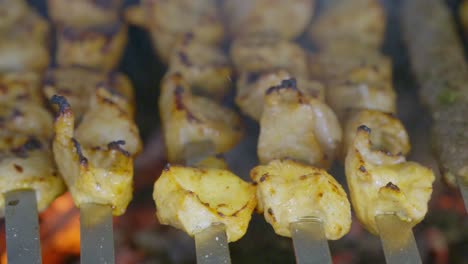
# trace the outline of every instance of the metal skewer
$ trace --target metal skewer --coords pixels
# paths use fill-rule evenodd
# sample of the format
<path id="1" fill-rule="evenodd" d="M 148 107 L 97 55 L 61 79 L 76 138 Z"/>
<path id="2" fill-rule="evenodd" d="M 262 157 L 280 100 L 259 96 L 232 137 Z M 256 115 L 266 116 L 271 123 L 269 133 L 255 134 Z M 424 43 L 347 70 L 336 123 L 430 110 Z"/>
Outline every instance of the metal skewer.
<path id="1" fill-rule="evenodd" d="M 422 263 L 419 253 L 412 230 L 412 226 L 408 223 L 403 221 L 395 214 L 384 214 L 380 215 L 377 215 L 375 219 L 378 227 L 386 261 L 387 264 L 415 264 Z"/>
<path id="2" fill-rule="evenodd" d="M 5 193 L 5 214 L 6 236 L 7 255 L 8 263 L 13 264 L 31 263 L 36 264 L 42 263 L 41 250 L 39 234 L 39 229 L 37 205 L 36 194 L 34 190 L 19 190 Z"/>
<path id="3" fill-rule="evenodd" d="M 464 182 L 463 179 L 459 178 L 457 179 L 458 183 L 461 194 L 463 198 L 465 209 L 465 210 L 468 214 L 468 183 Z"/>
<path id="4" fill-rule="evenodd" d="M 325 234 L 322 219 L 315 217 L 304 217 L 298 221 L 290 224 L 290 228 L 292 236 L 296 260 L 297 264 L 331 264 L 332 260 L 327 240 Z"/>
<path id="5" fill-rule="evenodd" d="M 84 204 L 80 206 L 80 227 L 81 263 L 111 264 L 115 263 L 114 250 L 113 225 L 112 218 L 112 210 L 110 206 L 106 205 L 93 204 L 89 203 L 90 204 Z"/>
<path id="6" fill-rule="evenodd" d="M 222 223 L 215 223 L 195 234 L 195 238 L 197 262 L 199 264 L 216 264 L 220 263 L 227 264 L 231 264 L 228 242 L 226 234 L 226 226 Z M 199 162 L 208 157 L 216 154 L 214 144 L 210 141 L 205 141 L 201 142 L 194 142 L 186 144 L 184 150 L 185 163 L 189 166 L 196 166 Z"/>

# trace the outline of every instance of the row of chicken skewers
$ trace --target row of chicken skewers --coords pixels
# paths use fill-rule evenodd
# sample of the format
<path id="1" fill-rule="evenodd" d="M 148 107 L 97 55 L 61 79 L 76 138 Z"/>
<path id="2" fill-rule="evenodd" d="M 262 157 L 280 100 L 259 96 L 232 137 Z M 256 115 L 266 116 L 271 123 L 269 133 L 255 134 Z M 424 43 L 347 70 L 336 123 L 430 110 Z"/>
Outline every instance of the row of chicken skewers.
<path id="1" fill-rule="evenodd" d="M 193 235 L 218 222 L 225 224 L 229 241 L 235 241 L 245 233 L 254 205 L 279 235 L 291 237 L 291 225 L 308 217 L 318 218 L 322 225 L 327 239 L 339 239 L 349 231 L 351 223 L 350 204 L 344 189 L 327 171 L 336 157 L 344 163 L 353 207 L 361 224 L 374 235 L 380 233 L 377 217 L 390 215 L 410 227 L 421 221 L 427 212 L 427 204 L 432 192 L 433 172 L 418 163 L 405 161 L 410 149 L 409 137 L 403 125 L 396 117 L 396 95 L 392 85 L 392 62 L 378 51 L 383 42 L 385 27 L 385 13 L 379 2 L 371 0 L 334 1 L 325 5 L 309 30 L 310 39 L 319 47 L 319 52 L 311 55 L 292 40 L 303 32 L 313 12 L 314 1 L 270 2 L 259 1 L 224 1 L 219 7 L 215 1 L 201 1 L 186 10 L 174 2 L 146 1 L 146 16 L 153 17 L 151 25 L 146 25 L 151 31 L 157 52 L 168 62 L 168 71 L 161 84 L 160 110 L 169 162 L 174 163 L 186 162 L 204 151 L 195 151 L 188 157 L 187 146 L 211 144 L 212 153 L 226 152 L 239 142 L 242 133 L 239 117 L 216 101 L 229 90 L 230 67 L 217 42 L 200 33 L 203 23 L 210 18 L 212 23 L 205 32 L 214 33 L 217 19 L 210 16 L 222 13 L 216 9 L 224 10 L 228 18 L 227 24 L 231 39 L 230 56 L 236 76 L 236 102 L 242 112 L 261 123 L 257 152 L 261 165 L 251 169 L 252 184 L 247 184 L 227 171 L 224 162 L 196 164 L 197 168 L 188 165 L 168 165 L 155 184 L 154 195 L 160 223 L 173 225 Z M 171 20 L 170 13 L 189 18 L 179 22 L 177 30 L 165 26 Z M 274 16 L 275 10 L 298 19 L 284 21 Z M 172 46 L 165 43 L 165 35 L 172 35 Z"/>
<path id="2" fill-rule="evenodd" d="M 2 124 L 5 128 L 2 133 L 2 194 L 19 190 L 34 190 L 40 212 L 68 188 L 77 207 L 82 209 L 82 221 L 99 222 L 100 217 L 107 216 L 112 225 L 111 213 L 115 215 L 123 214 L 132 197 L 133 169 L 133 158 L 142 148 L 137 126 L 133 120 L 135 110 L 132 86 L 127 77 L 115 71 L 123 52 L 127 38 L 126 25 L 119 20 L 121 1 L 109 1 L 109 5 L 101 6 L 95 1 L 60 1 L 50 0 L 48 4 L 50 17 L 56 28 L 56 53 L 54 66 L 49 68 L 50 28 L 47 22 L 23 1 L 1 1 L 0 6 L 3 15 L 0 19 L 2 38 L 0 61 L 2 96 Z M 23 240 L 36 241 L 33 248 L 14 243 L 7 239 L 8 258 L 11 263 L 41 263 L 39 238 L 31 239 L 30 234 L 24 233 Z M 26 220 L 18 218 L 16 223 L 9 220 L 7 214 L 7 230 L 10 221 L 13 230 L 21 230 Z M 99 259 L 100 255 L 88 252 L 93 263 L 111 259 Z M 20 195 L 16 201 L 7 205 L 14 206 L 25 201 L 25 196 Z M 35 210 L 31 206 L 26 214 L 37 221 L 33 214 Z M 54 121 L 49 111 L 50 107 L 57 114 Z M 2 196 L 1 204 L 2 215 L 6 204 Z M 99 241 L 90 241 L 87 246 L 91 247 Z M 109 247 L 113 250 L 113 242 L 110 238 Z M 82 231 L 82 242 L 87 242 Z"/>
<path id="3" fill-rule="evenodd" d="M 170 166 L 165 169 L 155 185 L 154 195 L 159 220 L 164 224 L 170 224 L 194 235 L 216 223 L 224 223 L 228 241 L 235 241 L 244 236 L 254 208 L 263 213 L 278 235 L 291 236 L 291 224 L 311 215 L 321 220 L 327 239 L 339 239 L 349 231 L 351 222 L 350 205 L 343 187 L 326 171 L 336 157 L 344 163 L 353 207 L 360 222 L 372 233 L 379 234 L 376 216 L 382 214 L 396 214 L 400 220 L 414 225 L 423 219 L 432 190 L 433 174 L 429 169 L 404 159 L 410 149 L 408 136 L 401 122 L 395 118 L 396 97 L 392 87 L 391 61 L 379 52 L 385 29 L 385 14 L 377 0 L 332 1 L 325 6 L 309 31 L 310 38 L 319 48 L 319 52 L 311 56 L 292 39 L 304 32 L 313 13 L 314 1 L 241 1 L 223 1 L 221 8 L 216 1 L 143 1 L 143 8 L 126 13 L 131 20 L 150 29 L 157 53 L 170 66 L 161 84 L 159 105 Z M 0 19 L 1 31 L 11 43 L 0 50 L 9 56 L 0 56 L 0 67 L 6 88 L 4 126 L 10 131 L 3 136 L 5 172 L 17 178 L 35 172 L 20 185 L 5 184 L 4 192 L 27 188 L 35 189 L 40 211 L 65 189 L 60 176 L 64 179 L 78 208 L 92 203 L 109 206 L 115 215 L 123 214 L 132 194 L 133 158 L 142 148 L 134 120 L 133 91 L 127 77 L 113 72 L 116 67 L 126 42 L 126 27 L 119 17 L 120 1 L 111 1 L 103 6 L 95 1 L 68 1 L 49 0 L 49 13 L 57 29 L 57 67 L 40 77 L 48 63 L 48 25 L 21 1 L 9 2 L 10 16 Z M 247 183 L 229 171 L 220 153 L 227 152 L 242 139 L 243 129 L 240 117 L 232 110 L 222 106 L 220 99 L 229 92 L 233 71 L 237 76 L 237 104 L 242 111 L 260 123 L 258 154 L 261 165 L 251 171 L 252 183 Z M 232 39 L 229 59 L 220 46 L 227 38 L 220 16 L 224 12 L 227 18 L 229 35 Z M 41 99 L 42 92 L 49 98 L 57 115 L 51 132 L 52 121 Z M 24 41 L 31 36 L 37 36 L 36 41 Z M 18 21 L 35 25 L 22 27 Z M 298 19 L 283 20 L 279 17 L 293 17 Z"/>

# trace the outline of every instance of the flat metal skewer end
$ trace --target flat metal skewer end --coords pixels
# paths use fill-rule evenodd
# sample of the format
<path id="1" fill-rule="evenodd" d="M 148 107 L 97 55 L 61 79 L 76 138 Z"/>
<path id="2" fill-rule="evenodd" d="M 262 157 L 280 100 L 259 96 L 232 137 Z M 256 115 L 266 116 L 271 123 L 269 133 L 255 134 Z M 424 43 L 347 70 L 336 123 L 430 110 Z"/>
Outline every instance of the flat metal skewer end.
<path id="1" fill-rule="evenodd" d="M 464 201 L 465 209 L 466 213 L 468 213 L 468 182 L 463 181 L 463 179 L 458 179 L 459 184 L 459 188 Z"/>
<path id="2" fill-rule="evenodd" d="M 290 228 L 292 236 L 296 260 L 297 264 L 313 264 L 332 263 L 332 260 L 328 243 L 324 230 L 323 223 L 321 219 L 317 217 L 305 217 L 297 221 L 290 224 Z"/>
<path id="3" fill-rule="evenodd" d="M 197 264 L 231 264 L 228 242 L 226 232 L 226 228 L 224 224 L 220 223 L 216 223 L 196 234 L 195 235 L 196 252 L 197 260 Z"/>
<path id="4" fill-rule="evenodd" d="M 6 236 L 7 258 L 9 264 L 16 264 L 29 263 L 38 264 L 42 263 L 40 239 L 39 234 L 39 229 L 37 205 L 36 194 L 35 190 L 20 190 L 16 191 L 12 191 L 4 194 L 5 200 L 5 214 Z"/>
<path id="5" fill-rule="evenodd" d="M 395 214 L 383 214 L 376 216 L 376 222 L 378 227 L 386 261 L 389 264 L 415 264 L 422 263 L 419 253 L 412 230 L 412 224 L 403 221 Z"/>
<path id="6" fill-rule="evenodd" d="M 110 206 L 106 205 L 93 204 L 82 204 L 80 207 L 80 225 L 81 263 L 91 264 L 111 264 L 115 263 L 114 250 L 113 225 L 112 218 L 112 210 Z"/>

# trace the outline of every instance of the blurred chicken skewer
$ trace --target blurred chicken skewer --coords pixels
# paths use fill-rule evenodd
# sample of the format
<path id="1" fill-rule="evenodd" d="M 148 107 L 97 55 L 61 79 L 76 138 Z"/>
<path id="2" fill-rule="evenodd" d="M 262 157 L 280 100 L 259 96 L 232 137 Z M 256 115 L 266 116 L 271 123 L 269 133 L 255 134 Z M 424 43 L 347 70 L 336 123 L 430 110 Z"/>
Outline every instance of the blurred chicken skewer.
<path id="1" fill-rule="evenodd" d="M 112 228 L 112 215 L 120 215 L 124 212 L 132 196 L 133 166 L 133 158 L 141 149 L 141 142 L 136 125 L 133 120 L 134 108 L 132 87 L 128 79 L 121 74 L 116 73 L 110 74 L 101 73 L 80 67 L 51 69 L 46 76 L 44 91 L 51 100 L 51 104 L 56 106 L 57 116 L 55 123 L 55 135 L 53 143 L 53 149 L 56 161 L 77 207 L 80 208 L 82 243 L 81 262 L 86 263 L 114 263 L 114 244 Z"/>
<path id="2" fill-rule="evenodd" d="M 327 99 L 340 118 L 345 127 L 344 145 L 340 156 L 345 162 L 346 175 L 351 195 L 351 199 L 357 217 L 366 229 L 375 235 L 380 235 L 387 263 L 421 263 L 411 228 L 423 219 L 427 211 L 427 203 L 431 195 L 434 176 L 431 170 L 413 162 L 406 162 L 405 156 L 410 148 L 408 136 L 401 122 L 392 115 L 396 112 L 396 97 L 391 84 L 391 62 L 377 51 L 382 44 L 385 28 L 385 13 L 379 2 L 374 0 L 354 0 L 352 1 L 337 1 L 327 6 L 319 16 L 315 24 L 311 27 L 310 36 L 322 49 L 320 53 L 314 56 L 312 63 L 312 74 L 323 78 L 327 84 Z M 391 232 L 389 228 L 394 229 L 402 232 Z M 359 19 L 355 19 L 360 12 Z"/>
<path id="3" fill-rule="evenodd" d="M 0 203 L 1 215 L 5 217 L 7 256 L 9 263 L 42 263 L 39 233 L 38 212 L 43 210 L 59 195 L 64 191 L 64 186 L 56 170 L 48 145 L 52 134 L 50 128 L 52 120 L 42 105 L 40 89 L 40 74 L 48 64 L 49 58 L 47 43 L 49 32 L 49 26 L 43 18 L 24 1 L 0 1 L 0 34 L 0 85 L 3 89 L 0 101 L 0 111 L 2 131 L 0 138 L 0 167 L 2 182 Z"/>
<path id="4" fill-rule="evenodd" d="M 341 129 L 333 112 L 321 101 L 301 91 L 297 86 L 295 79 L 285 79 L 278 86 L 274 86 L 265 91 L 263 112 L 260 121 L 261 128 L 258 146 L 258 154 L 261 162 L 269 165 L 255 167 L 251 172 L 251 177 L 257 184 L 257 197 L 259 201 L 259 211 L 264 211 L 265 218 L 273 227 L 276 233 L 283 236 L 292 237 L 297 263 L 332 263 L 330 251 L 328 246 L 327 239 L 338 239 L 349 231 L 351 222 L 350 204 L 343 189 L 335 179 L 324 170 L 316 167 L 328 168 L 336 153 L 341 137 Z M 296 162 L 288 159 L 294 159 L 303 163 Z M 301 126 L 293 126 L 300 122 Z"/>
<path id="5" fill-rule="evenodd" d="M 169 165 L 157 181 L 154 188 L 154 197 L 157 207 L 157 216 L 161 223 L 168 224 L 184 230 L 195 238 L 198 263 L 230 263 L 228 242 L 236 241 L 245 234 L 253 210 L 256 204 L 254 186 L 245 182 L 227 170 L 227 165 L 223 159 L 215 154 L 226 151 L 239 142 L 242 132 L 239 117 L 232 111 L 207 98 L 199 96 L 193 94 L 189 81 L 184 74 L 170 70 L 161 83 L 160 111 L 168 154 L 169 162 L 186 164 L 185 166 Z"/>

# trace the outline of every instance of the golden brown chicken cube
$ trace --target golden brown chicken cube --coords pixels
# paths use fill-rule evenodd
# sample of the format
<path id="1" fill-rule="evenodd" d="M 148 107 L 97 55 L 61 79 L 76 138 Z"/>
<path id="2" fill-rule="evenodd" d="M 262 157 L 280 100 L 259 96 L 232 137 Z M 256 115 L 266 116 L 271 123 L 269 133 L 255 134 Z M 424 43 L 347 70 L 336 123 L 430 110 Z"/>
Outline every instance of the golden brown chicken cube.
<path id="1" fill-rule="evenodd" d="M 432 194 L 432 184 L 435 178 L 432 170 L 414 162 L 407 162 L 403 155 L 390 152 L 388 148 L 381 148 L 391 141 L 384 132 L 377 132 L 378 126 L 372 130 L 363 124 L 356 130 L 356 134 L 346 157 L 345 166 L 346 175 L 353 207 L 358 219 L 367 230 L 375 235 L 379 233 L 375 220 L 376 215 L 394 213 L 403 221 L 415 225 L 421 221 L 427 212 L 428 206 L 427 204 Z M 373 138 L 371 133 L 381 133 L 382 137 Z M 390 136 L 396 138 L 396 134 Z"/>
<path id="2" fill-rule="evenodd" d="M 180 162 L 185 160 L 184 155 L 184 148 L 189 143 L 211 141 L 214 145 L 214 151 L 217 153 L 222 153 L 227 151 L 236 145 L 240 140 L 243 133 L 243 128 L 240 118 L 234 111 L 224 107 L 216 102 L 204 97 L 198 96 L 192 94 L 191 88 L 185 80 L 184 76 L 178 73 L 171 73 L 164 78 L 161 85 L 161 95 L 159 101 L 160 112 L 168 157 L 169 162 Z"/>
<path id="3" fill-rule="evenodd" d="M 246 72 L 241 74 L 237 82 L 237 92 L 235 100 L 240 109 L 246 114 L 255 120 L 259 121 L 262 115 L 264 103 L 265 92 L 271 87 L 280 85 L 283 80 L 287 80 L 294 77 L 284 70 L 269 70 L 271 71 L 257 72 Z M 325 102 L 325 91 L 324 87 L 320 82 L 308 79 L 298 78 L 297 81 L 297 88 L 304 94 Z"/>
<path id="4" fill-rule="evenodd" d="M 343 162 L 348 151 L 352 146 L 358 128 L 363 125 L 371 129 L 370 140 L 375 144 L 379 144 L 378 148 L 391 153 L 398 153 L 405 156 L 409 153 L 411 147 L 410 144 L 409 137 L 401 121 L 392 114 L 373 110 L 357 110 L 352 113 L 346 122 L 344 130 L 343 146 L 341 156 Z"/>
<path id="5" fill-rule="evenodd" d="M 75 117 L 65 97 L 54 95 L 50 103 L 59 105 L 59 110 L 54 124 L 55 134 L 53 145 L 54 158 L 77 207 L 87 203 L 103 204 L 111 206 L 114 215 L 120 215 L 124 213 L 132 197 L 133 186 L 133 156 L 141 149 L 141 143 L 138 137 L 138 130 L 131 117 L 124 112 L 107 97 L 103 98 L 96 98 L 96 102 L 85 115 L 75 131 Z"/>
<path id="6" fill-rule="evenodd" d="M 216 223 L 225 223 L 227 236 L 229 242 L 237 241 L 246 233 L 248 225 L 250 221 L 252 213 L 256 206 L 255 187 L 253 184 L 245 182 L 240 178 L 227 170 L 211 168 L 207 169 L 179 166 L 168 166 L 163 171 L 161 175 L 155 183 L 153 197 L 156 204 L 156 214 L 161 224 L 169 225 L 182 230 L 191 236 Z"/>
<path id="7" fill-rule="evenodd" d="M 134 96 L 131 81 L 123 74 L 114 72 L 109 74 L 81 67 L 59 67 L 48 71 L 44 79 L 43 91 L 47 98 L 50 98 L 54 95 L 60 95 L 65 97 L 72 108 L 76 119 L 81 120 L 84 113 L 88 110 L 93 99 L 95 97 L 99 87 L 104 87 L 108 90 L 112 91 L 113 96 L 112 100 L 118 104 L 124 111 L 133 116 L 135 111 L 134 100 Z"/>
<path id="8" fill-rule="evenodd" d="M 42 102 L 42 96 L 40 90 L 40 77 L 38 73 L 32 72 L 4 72 L 0 74 L 0 102 L 1 104 L 10 102 L 14 101 L 23 103 L 24 102 L 39 104 L 39 106 Z"/>
<path id="9" fill-rule="evenodd" d="M 297 78 L 301 77 L 305 78 L 308 76 L 307 55 L 306 51 L 297 44 L 291 41 L 281 39 L 279 36 L 273 33 L 256 33 L 258 34 L 247 35 L 233 41 L 230 51 L 230 56 L 236 69 L 238 69 L 244 72 L 259 72 L 274 69 L 284 69 Z"/>
<path id="10" fill-rule="evenodd" d="M 59 66 L 83 66 L 99 70 L 110 71 L 116 68 L 121 60 L 128 37 L 127 26 L 122 23 L 118 22 L 113 24 L 101 26 L 102 25 L 83 28 L 65 25 L 61 25 L 57 31 L 57 52 L 56 59 Z"/>
<path id="11" fill-rule="evenodd" d="M 156 50 L 158 55 L 164 62 L 168 62 L 175 45 L 185 34 L 190 33 L 200 43 L 211 45 L 216 45 L 221 43 L 224 38 L 224 27 L 215 0 L 201 0 L 197 1 L 187 0 L 176 0 L 172 1 L 156 0 L 147 0 L 143 2 L 142 7 L 146 15 L 146 26 L 149 30 Z"/>
<path id="12" fill-rule="evenodd" d="M 36 138 L 25 134 L 21 135 L 12 131 L 8 136 L 3 131 L 0 136 L 0 193 L 4 194 L 10 191 L 15 191 L 23 189 L 31 189 L 35 191 L 38 210 L 43 212 L 54 199 L 65 191 L 65 186 L 60 176 L 54 163 L 53 157 L 49 147 L 49 141 Z M 0 195 L 0 217 L 4 217 L 5 202 L 4 195 Z"/>
<path id="13" fill-rule="evenodd" d="M 292 0 L 288 1 L 278 0 L 227 0 L 223 2 L 223 7 L 231 33 L 235 36 L 243 35 L 251 33 L 264 32 L 274 32 L 284 39 L 293 39 L 297 37 L 304 31 L 310 20 L 314 12 L 314 8 L 315 0 Z"/>
<path id="14" fill-rule="evenodd" d="M 175 47 L 169 62 L 169 72 L 179 72 L 185 77 L 187 82 L 193 87 L 193 92 L 197 94 L 204 95 L 211 98 L 217 98 L 221 99 L 230 89 L 231 85 L 231 80 L 232 70 L 228 58 L 219 47 L 198 42 L 191 34 L 186 34 L 183 39 Z"/>
<path id="15" fill-rule="evenodd" d="M 334 42 L 358 43 L 361 45 L 377 49 L 382 45 L 384 37 L 386 21 L 385 12 L 382 6 L 378 0 L 347 0 L 345 1 L 330 1 L 312 24 L 309 34 L 314 43 L 321 47 L 325 47 Z"/>
<path id="16" fill-rule="evenodd" d="M 270 88 L 266 93 L 264 107 L 262 116 L 260 120 L 260 132 L 258 144 L 258 154 L 260 162 L 264 164 L 276 159 L 288 158 L 304 162 L 311 165 L 323 168 L 328 168 L 332 163 L 340 145 L 342 137 L 342 132 L 338 120 L 333 112 L 326 104 L 321 101 L 303 94 L 298 90 L 294 79 L 285 80 L 278 86 Z"/>
<path id="17" fill-rule="evenodd" d="M 122 4 L 122 0 L 106 0 L 102 1 L 90 0 L 48 0 L 47 3 L 49 17 L 56 24 L 64 24 L 74 26 L 80 26 L 84 27 L 88 26 L 105 25 L 112 24 L 118 21 Z"/>
<path id="18" fill-rule="evenodd" d="M 317 217 L 321 219 L 323 223 L 326 237 L 330 240 L 336 240 L 342 237 L 349 232 L 351 225 L 351 211 L 349 202 L 346 193 L 338 182 L 324 170 L 290 160 L 275 160 L 266 165 L 258 166 L 251 170 L 250 174 L 252 178 L 257 186 L 258 212 L 263 213 L 267 222 L 271 224 L 277 234 L 282 236 L 291 237 L 290 224 L 306 217 Z"/>

